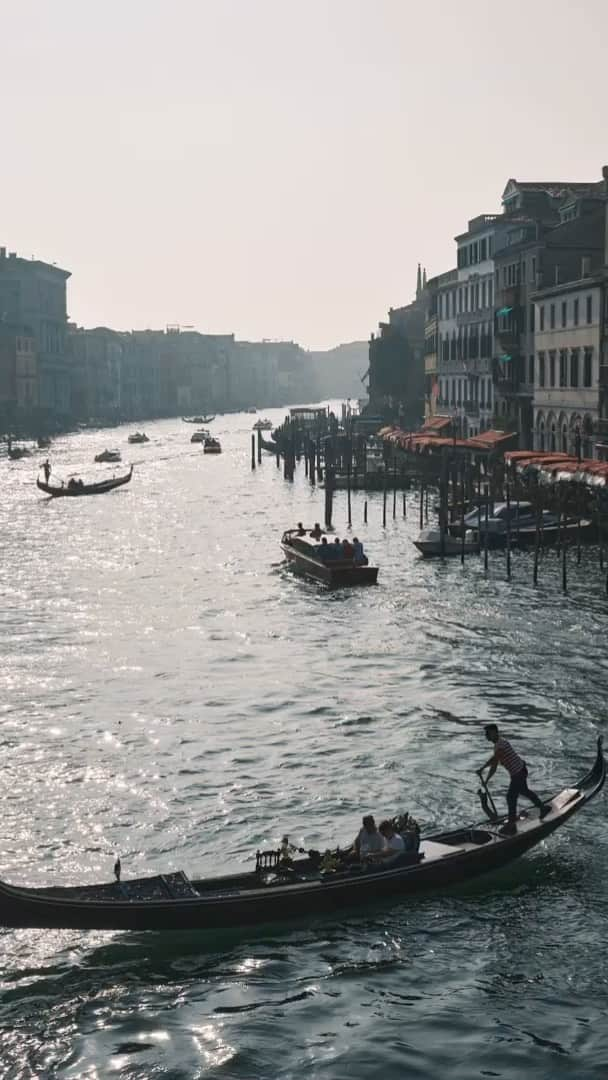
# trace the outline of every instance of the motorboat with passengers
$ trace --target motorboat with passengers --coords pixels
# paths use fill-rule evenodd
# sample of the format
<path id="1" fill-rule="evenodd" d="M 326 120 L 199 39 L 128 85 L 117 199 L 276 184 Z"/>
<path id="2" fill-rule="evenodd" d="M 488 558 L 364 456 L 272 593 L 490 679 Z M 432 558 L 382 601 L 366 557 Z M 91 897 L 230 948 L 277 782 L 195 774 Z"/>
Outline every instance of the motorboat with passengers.
<path id="1" fill-rule="evenodd" d="M 378 567 L 370 566 L 361 545 L 347 541 L 343 544 L 321 530 L 306 530 L 299 526 L 284 532 L 281 542 L 281 547 L 289 565 L 297 572 L 331 586 L 345 586 L 377 584 Z"/>
<path id="2" fill-rule="evenodd" d="M 114 865 L 115 880 L 94 884 L 26 887 L 0 882 L 0 926 L 15 927 L 97 930 L 214 930 L 218 928 L 239 928 L 254 924 L 273 924 L 290 919 L 340 913 L 355 906 L 369 906 L 385 898 L 439 892 L 504 867 L 546 839 L 586 805 L 604 786 L 606 768 L 600 737 L 592 768 L 578 781 L 561 789 L 545 803 L 542 818 L 538 809 L 520 812 L 516 830 L 505 835 L 503 819 L 488 804 L 487 791 L 478 792 L 487 817 L 485 821 L 421 837 L 413 849 L 388 865 L 344 860 L 340 847 L 322 854 L 311 849 L 300 858 L 287 855 L 283 847 L 256 852 L 255 868 L 231 874 L 191 880 L 182 870 L 122 881 L 120 860 Z"/>

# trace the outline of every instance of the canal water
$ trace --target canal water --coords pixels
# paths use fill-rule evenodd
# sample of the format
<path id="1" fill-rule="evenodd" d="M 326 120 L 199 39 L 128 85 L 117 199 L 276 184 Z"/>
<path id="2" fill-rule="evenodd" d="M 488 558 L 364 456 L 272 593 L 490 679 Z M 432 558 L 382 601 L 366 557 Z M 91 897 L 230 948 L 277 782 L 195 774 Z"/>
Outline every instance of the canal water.
<path id="1" fill-rule="evenodd" d="M 531 785 L 545 793 L 572 782 L 590 766 L 606 717 L 608 601 L 594 548 L 570 564 L 568 596 L 562 596 L 559 560 L 545 555 L 535 591 L 530 554 L 514 554 L 512 582 L 506 582 L 504 554 L 492 553 L 487 577 L 480 559 L 422 563 L 411 541 L 418 529 L 416 495 L 382 527 L 381 494 L 369 495 L 369 525 L 363 526 L 363 493 L 353 496 L 353 528 L 380 569 L 378 588 L 327 593 L 284 569 L 279 542 L 283 527 L 322 519 L 323 491 L 311 489 L 301 470 L 290 486 L 267 454 L 261 468 L 250 472 L 251 415 L 219 416 L 211 426 L 225 449 L 219 457 L 205 457 L 180 419 L 146 424 L 150 444 L 129 447 L 126 427 L 58 438 L 49 454 L 56 475 L 105 476 L 93 454 L 115 444 L 136 467 L 131 485 L 102 498 L 50 501 L 34 485 L 38 458 L 0 465 L 2 802 L 0 877 L 19 884 L 109 881 L 117 851 L 126 877 L 182 868 L 193 876 L 249 865 L 258 846 L 276 845 L 284 832 L 305 848 L 348 842 L 358 830 L 362 813 L 412 812 L 427 829 L 479 819 L 474 771 L 488 756 L 482 723 L 497 721 L 528 760 Z M 608 860 L 605 799 L 601 795 L 583 814 L 509 871 L 446 895 L 390 903 L 328 919 L 240 932 L 183 935 L 0 931 L 0 1077 L 4 1078 L 155 1078 L 459 1080 L 478 1078 L 604 1080 L 608 1073 L 606 928 Z M 345 494 L 335 505 L 336 532 L 345 532 Z M 502 799 L 504 776 L 493 783 Z"/>

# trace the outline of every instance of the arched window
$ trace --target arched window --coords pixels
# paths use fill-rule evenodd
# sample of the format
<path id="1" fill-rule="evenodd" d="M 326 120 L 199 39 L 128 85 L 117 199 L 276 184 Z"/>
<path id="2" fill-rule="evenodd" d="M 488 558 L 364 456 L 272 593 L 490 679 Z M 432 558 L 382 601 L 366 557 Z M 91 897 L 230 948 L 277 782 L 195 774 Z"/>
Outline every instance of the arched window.
<path id="1" fill-rule="evenodd" d="M 561 427 L 561 451 L 564 453 L 568 453 L 568 429 L 567 424 L 564 420 Z"/>
<path id="2" fill-rule="evenodd" d="M 550 432 L 550 446 L 549 448 L 553 453 L 556 449 L 556 424 L 552 422 Z"/>

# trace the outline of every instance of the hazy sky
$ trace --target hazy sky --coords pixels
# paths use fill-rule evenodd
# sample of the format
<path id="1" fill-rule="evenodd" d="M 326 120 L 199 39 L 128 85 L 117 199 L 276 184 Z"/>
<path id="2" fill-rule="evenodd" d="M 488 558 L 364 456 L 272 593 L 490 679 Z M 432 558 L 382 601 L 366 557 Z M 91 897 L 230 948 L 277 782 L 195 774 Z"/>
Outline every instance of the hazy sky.
<path id="1" fill-rule="evenodd" d="M 209 332 L 235 332 L 239 338 L 288 337 L 315 348 L 366 337 L 388 310 L 412 299 L 418 259 L 436 274 L 454 263 L 453 237 L 477 213 L 497 211 L 507 178 L 597 180 L 608 161 L 606 0 L 482 0 L 146 0 L 0 0 L 1 27 L 0 243 L 28 258 L 31 254 L 70 269 L 68 313 L 81 324 L 127 329 L 181 323 Z"/>

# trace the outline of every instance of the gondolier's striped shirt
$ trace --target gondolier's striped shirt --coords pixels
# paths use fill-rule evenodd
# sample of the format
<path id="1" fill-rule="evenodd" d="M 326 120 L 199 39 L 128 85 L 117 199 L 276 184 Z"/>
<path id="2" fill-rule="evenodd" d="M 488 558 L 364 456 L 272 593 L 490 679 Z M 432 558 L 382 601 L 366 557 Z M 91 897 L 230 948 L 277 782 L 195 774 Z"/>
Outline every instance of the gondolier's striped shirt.
<path id="1" fill-rule="evenodd" d="M 498 760 L 509 772 L 511 776 L 517 775 L 525 766 L 523 761 L 505 738 L 499 737 L 495 745 L 495 753 Z"/>

